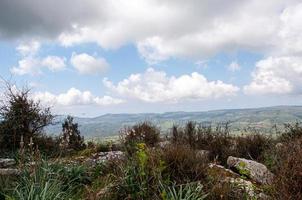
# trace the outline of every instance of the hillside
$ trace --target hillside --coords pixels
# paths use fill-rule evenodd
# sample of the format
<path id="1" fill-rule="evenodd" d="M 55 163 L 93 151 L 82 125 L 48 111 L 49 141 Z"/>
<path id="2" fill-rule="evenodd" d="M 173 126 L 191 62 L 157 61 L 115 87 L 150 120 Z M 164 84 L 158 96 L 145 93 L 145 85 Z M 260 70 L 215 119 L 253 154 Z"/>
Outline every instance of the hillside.
<path id="1" fill-rule="evenodd" d="M 118 135 L 118 132 L 122 127 L 135 124 L 135 123 L 147 120 L 151 121 L 159 126 L 163 132 L 167 131 L 174 123 L 181 124 L 190 120 L 207 124 L 211 123 L 216 124 L 222 122 L 230 122 L 230 128 L 233 133 L 237 133 L 245 128 L 250 127 L 261 131 L 265 133 L 269 133 L 273 131 L 272 127 L 276 124 L 278 128 L 282 128 L 284 123 L 292 123 L 302 120 L 302 106 L 278 106 L 274 107 L 257 108 L 247 109 L 240 109 L 218 110 L 199 112 L 170 112 L 158 114 L 154 113 L 128 114 L 107 114 L 93 118 L 82 118 L 76 117 L 75 120 L 79 124 L 82 134 L 87 137 L 104 137 Z M 56 125 L 53 125 L 47 128 L 47 133 L 54 134 L 60 133 L 61 129 L 61 123 L 64 117 L 59 115 L 56 119 Z"/>

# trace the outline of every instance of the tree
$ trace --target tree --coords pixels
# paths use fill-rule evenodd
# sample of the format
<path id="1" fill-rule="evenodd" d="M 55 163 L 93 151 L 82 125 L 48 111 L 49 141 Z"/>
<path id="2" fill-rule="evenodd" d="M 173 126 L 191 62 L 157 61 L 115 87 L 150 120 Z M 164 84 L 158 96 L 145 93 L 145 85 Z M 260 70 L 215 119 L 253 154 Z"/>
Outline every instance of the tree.
<path id="1" fill-rule="evenodd" d="M 51 123 L 53 119 L 53 115 L 51 113 L 50 108 L 43 108 L 39 101 L 35 101 L 30 98 L 30 89 L 24 88 L 20 90 L 14 86 L 6 82 L 6 90 L 4 93 L 4 98 L 0 103 L 0 148 L 4 150 L 16 150 L 19 146 L 20 140 L 22 135 L 25 144 L 29 144 L 31 138 L 33 138 L 34 143 L 36 138 L 42 135 L 43 128 Z"/>
<path id="2" fill-rule="evenodd" d="M 80 132 L 78 128 L 78 124 L 73 122 L 73 117 L 69 116 L 67 116 L 67 117 L 63 123 L 62 126 L 62 135 L 60 139 L 61 141 L 60 143 L 63 148 L 65 148 L 75 150 L 80 150 L 84 148 L 85 148 L 84 139 L 84 137 L 81 137 Z"/>

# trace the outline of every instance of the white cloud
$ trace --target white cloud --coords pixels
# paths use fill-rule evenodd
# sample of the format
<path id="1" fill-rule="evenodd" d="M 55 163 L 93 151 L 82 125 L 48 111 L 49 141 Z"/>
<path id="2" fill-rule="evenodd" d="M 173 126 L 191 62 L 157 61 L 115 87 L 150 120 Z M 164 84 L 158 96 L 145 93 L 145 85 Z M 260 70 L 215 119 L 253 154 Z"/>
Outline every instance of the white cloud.
<path id="1" fill-rule="evenodd" d="M 222 5 L 217 1 L 192 1 L 185 4 L 180 1 L 155 1 L 142 0 L 133 2 L 121 1 L 104 1 L 101 11 L 102 15 L 102 23 L 87 23 L 83 25 L 74 26 L 71 30 L 61 33 L 59 39 L 64 45 L 70 45 L 85 42 L 95 42 L 105 49 L 112 48 L 116 48 L 129 43 L 134 43 L 142 57 L 149 63 L 156 63 L 174 57 L 187 57 L 199 59 L 204 59 L 223 51 L 234 51 L 242 49 L 259 51 L 263 53 L 282 53 L 280 49 L 286 46 L 290 47 L 289 43 L 302 40 L 300 27 L 302 19 L 299 13 L 301 5 L 296 1 L 269 0 L 265 2 L 259 0 L 245 1 L 233 1 L 227 5 Z M 288 48 L 289 53 L 294 50 Z M 296 45 L 299 49 L 302 45 Z"/>
<path id="2" fill-rule="evenodd" d="M 105 49 L 118 48 L 129 43 L 136 45 L 141 55 L 150 63 L 158 62 L 173 57 L 192 57 L 197 60 L 202 60 L 223 51 L 254 50 L 270 55 L 281 54 L 301 54 L 302 39 L 301 30 L 302 25 L 301 0 L 265 0 L 235 0 L 223 4 L 218 0 L 191 1 L 185 2 L 177 0 L 173 1 L 165 0 L 161 1 L 157 0 L 152 1 L 148 0 L 105 0 L 101 1 L 93 0 L 83 2 L 79 0 L 67 0 L 63 2 L 58 0 L 45 0 L 42 6 L 38 0 L 30 0 L 20 3 L 5 0 L 0 2 L 0 11 L 1 15 L 0 26 L 0 37 L 5 38 L 36 37 L 43 38 L 57 39 L 65 46 L 87 42 L 95 42 Z M 68 7 L 68 12 L 64 9 Z"/>
<path id="3" fill-rule="evenodd" d="M 18 45 L 16 49 L 23 57 L 31 55 L 34 55 L 39 51 L 40 47 L 40 42 L 39 42 L 35 40 L 30 40 L 32 41 L 29 41 L 25 43 L 24 42 Z"/>
<path id="4" fill-rule="evenodd" d="M 41 66 L 44 66 L 48 68 L 49 70 L 54 71 L 58 71 L 63 70 L 66 66 L 65 62 L 66 60 L 67 59 L 56 56 L 47 56 L 47 57 L 42 59 L 41 62 Z"/>
<path id="5" fill-rule="evenodd" d="M 11 72 L 14 74 L 19 75 L 23 75 L 27 74 L 36 75 L 41 73 L 40 67 L 39 64 L 40 63 L 39 60 L 36 59 L 31 57 L 26 57 L 18 61 L 18 66 L 15 66 L 11 68 Z"/>
<path id="6" fill-rule="evenodd" d="M 124 102 L 123 100 L 115 98 L 108 96 L 99 97 L 95 96 L 89 91 L 83 91 L 83 92 L 75 88 L 71 88 L 65 93 L 64 93 L 57 95 L 47 92 L 39 92 L 33 95 L 34 99 L 34 100 L 38 100 L 47 105 L 62 106 L 66 106 L 87 105 L 97 105 L 101 106 L 114 105 L 120 104 Z"/>
<path id="7" fill-rule="evenodd" d="M 29 74 L 34 75 L 41 74 L 43 68 L 47 68 L 52 71 L 58 71 L 63 70 L 66 66 L 65 62 L 66 60 L 67 59 L 56 56 L 48 56 L 44 58 L 41 58 L 37 56 L 38 53 L 40 49 L 40 43 L 36 41 L 33 40 L 26 43 L 22 43 L 16 47 L 16 50 L 20 53 L 22 58 L 18 61 L 18 65 L 11 68 L 11 72 L 14 74 L 18 75 L 22 75 Z"/>
<path id="8" fill-rule="evenodd" d="M 232 72 L 238 71 L 242 68 L 241 67 L 238 63 L 237 61 L 232 61 L 227 67 L 228 70 Z"/>
<path id="9" fill-rule="evenodd" d="M 256 63 L 256 68 L 252 75 L 252 82 L 244 87 L 244 92 L 247 94 L 301 94 L 302 92 L 301 88 L 302 82 L 302 57 L 294 56 L 286 56 L 282 57 L 271 57 L 261 60 Z"/>
<path id="10" fill-rule="evenodd" d="M 103 73 L 109 66 L 109 65 L 105 59 L 100 57 L 98 58 L 96 58 L 85 53 L 79 54 L 73 53 L 71 58 L 70 61 L 73 66 L 77 69 L 79 73 L 84 74 L 94 74 Z"/>
<path id="11" fill-rule="evenodd" d="M 44 58 L 43 58 L 28 56 L 29 57 L 25 57 L 18 61 L 18 65 L 11 68 L 11 72 L 14 74 L 19 75 L 26 75 L 24 74 L 36 75 L 41 74 L 43 68 L 46 68 L 52 71 L 58 71 L 62 70 L 66 67 L 65 60 L 67 59 L 56 56 L 48 56 Z"/>
<path id="12" fill-rule="evenodd" d="M 302 4 L 300 0 L 234 0 L 224 4 L 219 0 L 190 1 L 186 2 L 175 0 L 114 0 L 89 0 L 84 3 L 80 0 L 67 0 L 63 2 L 58 0 L 45 0 L 42 5 L 38 0 L 30 0 L 19 2 L 5 0 L 0 2 L 0 38 L 16 40 L 38 38 L 42 40 L 48 40 L 59 41 L 61 45 L 66 46 L 90 42 L 96 43 L 104 49 L 110 49 L 119 48 L 124 45 L 135 45 L 139 53 L 147 62 L 152 64 L 172 58 L 187 58 L 196 60 L 206 60 L 221 52 L 251 51 L 263 55 L 264 59 L 258 62 L 252 77 L 252 82 L 243 89 L 247 93 L 278 93 L 286 94 L 297 92 L 297 84 L 300 80 L 296 73 L 287 74 L 285 70 L 295 73 L 294 63 L 299 63 L 302 56 Z M 33 41 L 32 44 L 19 45 L 18 51 L 25 57 L 19 61 L 19 65 L 13 68 L 12 72 L 17 74 L 36 73 L 41 73 L 39 66 L 42 60 L 29 55 L 39 50 L 40 44 Z M 86 55 L 86 59 L 79 59 L 76 64 L 80 73 L 95 73 L 102 72 L 101 65 L 106 65 L 106 61 L 101 58 L 96 58 Z M 235 65 L 230 65 L 230 69 L 238 69 Z M 154 99 L 147 95 L 147 99 Z M 68 13 L 65 8 L 69 8 Z"/>
<path id="13" fill-rule="evenodd" d="M 239 89 L 239 88 L 230 84 L 223 83 L 222 81 L 209 81 L 202 75 L 196 72 L 195 72 L 190 75 L 183 75 L 179 77 L 173 77 L 175 76 L 168 77 L 166 73 L 162 71 L 156 71 L 150 67 L 145 73 L 141 74 L 132 74 L 126 79 L 114 85 L 110 80 L 104 79 L 105 86 L 123 96 L 127 97 L 141 100 L 147 102 L 178 102 L 184 100 L 202 100 L 206 99 L 219 98 L 229 96 L 234 96 Z"/>

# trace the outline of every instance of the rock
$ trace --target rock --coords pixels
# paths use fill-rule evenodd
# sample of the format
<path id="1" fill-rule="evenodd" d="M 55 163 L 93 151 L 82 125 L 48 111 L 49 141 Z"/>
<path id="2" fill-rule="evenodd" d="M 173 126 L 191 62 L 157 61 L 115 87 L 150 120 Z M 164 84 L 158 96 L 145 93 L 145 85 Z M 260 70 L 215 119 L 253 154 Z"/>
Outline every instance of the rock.
<path id="1" fill-rule="evenodd" d="M 96 159 L 95 157 L 97 163 L 100 163 L 105 162 L 109 160 L 120 159 L 124 158 L 124 152 L 120 151 L 111 151 L 109 152 L 101 152 L 96 155 Z"/>
<path id="2" fill-rule="evenodd" d="M 210 155 L 210 151 L 206 150 L 197 150 L 196 153 L 196 158 L 198 159 L 205 160 L 209 160 Z"/>
<path id="3" fill-rule="evenodd" d="M 235 178 L 229 177 L 224 180 L 224 181 L 229 184 L 231 184 L 233 189 L 240 193 L 243 193 L 247 195 L 248 197 L 248 199 L 257 199 L 262 200 L 269 199 L 269 197 L 262 192 L 262 190 L 255 186 L 251 181 L 245 180 L 241 178 Z"/>
<path id="4" fill-rule="evenodd" d="M 6 169 L 0 169 L 0 176 L 15 176 L 20 174 L 20 171 L 17 169 L 8 168 Z"/>
<path id="5" fill-rule="evenodd" d="M 209 165 L 208 171 L 208 175 L 217 180 L 223 180 L 228 177 L 237 178 L 241 177 L 240 176 L 229 169 L 227 169 L 224 167 L 223 166 L 211 163 Z"/>
<path id="6" fill-rule="evenodd" d="M 15 165 L 16 165 L 16 161 L 14 159 L 10 159 L 6 158 L 7 159 L 0 159 L 0 168 L 4 168 L 11 167 Z"/>
<path id="7" fill-rule="evenodd" d="M 285 145 L 281 143 L 277 143 L 275 146 L 276 149 L 278 150 L 282 150 L 282 149 L 284 146 Z"/>
<path id="8" fill-rule="evenodd" d="M 160 148 L 164 148 L 171 144 L 171 142 L 169 141 L 161 141 L 163 142 L 159 142 L 158 144 Z"/>
<path id="9" fill-rule="evenodd" d="M 229 167 L 230 168 L 241 175 L 251 179 L 259 183 L 264 184 L 271 184 L 273 180 L 274 176 L 274 174 L 269 171 L 266 166 L 262 164 L 255 161 L 249 160 L 242 158 L 238 158 L 230 156 L 229 156 L 227 160 L 227 163 Z"/>

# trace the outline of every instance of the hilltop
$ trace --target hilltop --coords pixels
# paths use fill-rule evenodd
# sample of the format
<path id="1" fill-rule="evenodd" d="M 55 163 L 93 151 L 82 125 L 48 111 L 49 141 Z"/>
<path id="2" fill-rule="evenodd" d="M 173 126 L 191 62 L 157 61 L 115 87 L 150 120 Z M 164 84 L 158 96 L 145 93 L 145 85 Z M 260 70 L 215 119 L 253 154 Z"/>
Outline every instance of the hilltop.
<path id="1" fill-rule="evenodd" d="M 284 123 L 291 123 L 302 120 L 302 106 L 276 106 L 274 107 L 240 109 L 233 109 L 217 110 L 197 112 L 177 112 L 155 113 L 122 114 L 106 114 L 98 117 L 88 118 L 75 117 L 75 121 L 79 124 L 80 130 L 84 136 L 89 138 L 94 137 L 104 137 L 118 135 L 118 131 L 125 126 L 130 126 L 138 122 L 149 120 L 158 126 L 165 133 L 173 124 L 177 124 L 181 125 L 188 121 L 195 121 L 204 124 L 212 124 L 214 125 L 218 123 L 229 122 L 230 124 L 230 129 L 234 134 L 246 128 L 250 127 L 265 133 L 270 133 L 275 131 L 274 127 L 275 125 L 282 130 Z M 56 119 L 56 124 L 47 128 L 47 133 L 54 134 L 60 133 L 61 129 L 61 122 L 65 116 L 58 116 Z"/>

